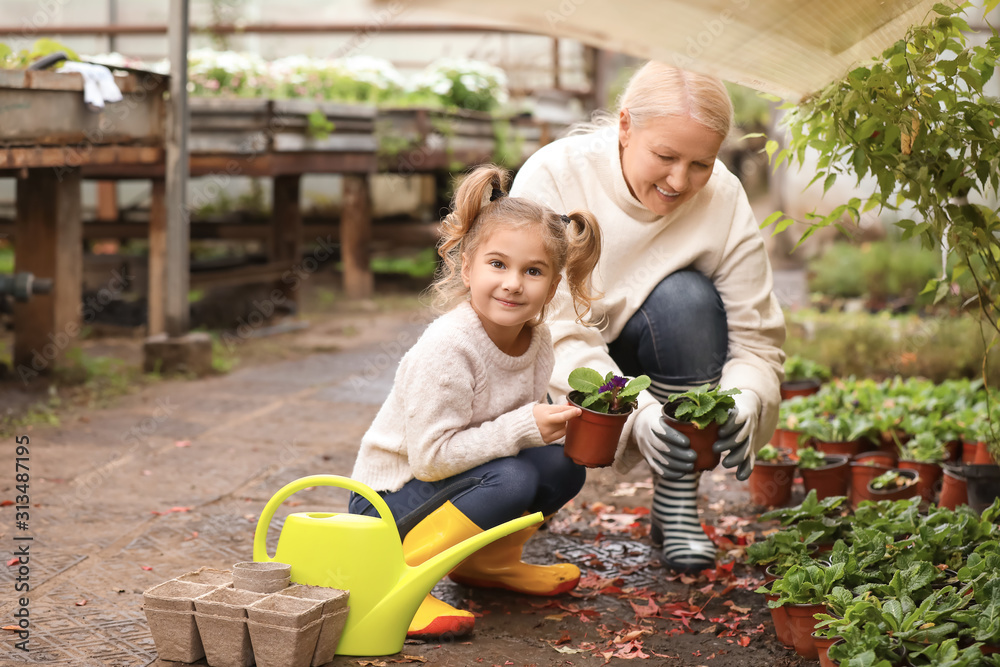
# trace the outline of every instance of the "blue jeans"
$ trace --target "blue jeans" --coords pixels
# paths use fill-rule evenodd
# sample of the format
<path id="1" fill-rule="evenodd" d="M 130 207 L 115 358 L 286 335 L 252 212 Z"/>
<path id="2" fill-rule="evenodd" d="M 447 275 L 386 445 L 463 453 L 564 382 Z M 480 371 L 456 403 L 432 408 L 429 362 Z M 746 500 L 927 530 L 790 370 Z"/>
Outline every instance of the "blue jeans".
<path id="1" fill-rule="evenodd" d="M 682 270 L 669 275 L 654 288 L 640 308 L 628 321 L 617 339 L 609 344 L 609 354 L 626 376 L 648 375 L 652 381 L 651 392 L 662 400 L 662 396 L 706 383 L 718 384 L 727 355 L 728 343 L 728 328 L 725 310 L 721 297 L 710 279 L 695 270 Z"/>
<path id="2" fill-rule="evenodd" d="M 402 539 L 422 518 L 449 500 L 481 529 L 486 530 L 528 513 L 539 511 L 546 516 L 553 514 L 580 491 L 586 479 L 586 469 L 565 456 L 561 444 L 524 449 L 515 457 L 499 458 L 449 478 L 433 482 L 411 479 L 397 492 L 379 492 L 391 510 Z M 349 505 L 349 513 L 376 516 L 375 508 L 361 496 L 352 493 Z"/>

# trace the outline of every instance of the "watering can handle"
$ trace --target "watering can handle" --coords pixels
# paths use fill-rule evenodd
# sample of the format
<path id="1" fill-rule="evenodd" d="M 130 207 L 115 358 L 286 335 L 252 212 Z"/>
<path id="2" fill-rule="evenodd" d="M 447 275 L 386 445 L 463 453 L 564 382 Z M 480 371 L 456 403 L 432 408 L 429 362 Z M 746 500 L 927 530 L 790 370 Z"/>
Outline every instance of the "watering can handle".
<path id="1" fill-rule="evenodd" d="M 335 475 L 311 475 L 291 482 L 277 492 L 267 503 L 258 521 L 254 538 L 253 555 L 254 561 L 270 561 L 274 559 L 268 554 L 266 542 L 269 525 L 275 511 L 288 497 L 305 488 L 317 486 L 331 486 L 348 489 L 364 497 L 376 510 L 382 520 L 390 524 L 395 530 L 395 523 L 390 509 L 383 499 L 373 490 L 365 484 L 346 477 Z"/>

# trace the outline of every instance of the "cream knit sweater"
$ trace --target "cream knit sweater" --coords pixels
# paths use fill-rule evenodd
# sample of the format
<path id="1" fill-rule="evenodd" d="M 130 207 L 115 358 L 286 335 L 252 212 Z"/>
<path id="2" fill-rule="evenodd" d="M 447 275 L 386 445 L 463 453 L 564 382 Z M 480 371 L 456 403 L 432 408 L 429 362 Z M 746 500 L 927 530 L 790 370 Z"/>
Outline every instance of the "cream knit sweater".
<path id="1" fill-rule="evenodd" d="M 568 394 L 568 373 L 583 365 L 604 373 L 618 368 L 608 355 L 608 343 L 615 340 L 655 286 L 670 273 L 690 267 L 711 278 L 724 303 L 729 327 L 729 348 L 720 383 L 722 387 L 754 390 L 763 406 L 753 444 L 755 450 L 768 441 L 776 425 L 780 382 L 783 376 L 785 325 L 780 306 L 772 291 L 772 273 L 762 237 L 740 181 L 718 160 L 706 188 L 670 215 L 660 217 L 648 210 L 631 194 L 622 174 L 616 127 L 588 134 L 568 137 L 546 145 L 529 158 L 512 184 L 511 195 L 529 198 L 547 205 L 560 214 L 583 208 L 595 215 L 604 233 L 602 255 L 594 274 L 594 286 L 605 295 L 593 305 L 596 318 L 607 318 L 602 330 L 577 325 L 564 280 L 550 308 L 550 324 L 556 359 L 551 385 L 552 397 Z M 659 409 L 656 399 L 646 391 L 639 398 L 639 408 L 628 421 L 619 445 L 615 468 L 623 473 L 642 460 L 630 428 L 641 409 Z"/>
<path id="2" fill-rule="evenodd" d="M 432 322 L 400 362 L 390 394 L 364 437 L 351 477 L 378 491 L 398 491 L 408 480 L 439 481 L 501 457 L 516 456 L 522 449 L 544 445 L 533 415 L 533 406 L 545 396 L 553 365 L 551 338 L 547 325 L 534 326 L 529 347 L 521 356 L 506 355 L 492 342 L 470 304 L 466 302 Z"/>

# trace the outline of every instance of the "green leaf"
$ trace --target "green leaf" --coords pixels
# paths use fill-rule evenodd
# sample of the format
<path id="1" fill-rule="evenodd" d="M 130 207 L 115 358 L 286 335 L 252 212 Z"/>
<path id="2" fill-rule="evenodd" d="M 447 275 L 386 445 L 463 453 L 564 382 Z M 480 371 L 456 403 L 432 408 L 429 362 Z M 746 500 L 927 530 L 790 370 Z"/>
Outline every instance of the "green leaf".
<path id="1" fill-rule="evenodd" d="M 571 372 L 568 379 L 568 383 L 572 389 L 586 393 L 595 393 L 604 383 L 603 378 L 598 372 L 588 368 L 578 368 Z"/>
<path id="2" fill-rule="evenodd" d="M 784 216 L 783 212 L 779 210 L 772 213 L 766 217 L 764 221 L 760 224 L 759 228 L 763 229 L 773 224 L 778 220 Z"/>
<path id="3" fill-rule="evenodd" d="M 635 395 L 649 387 L 651 383 L 649 376 L 641 375 L 635 378 L 634 378 L 620 391 L 619 396 L 622 397 L 627 397 Z"/>
<path id="4" fill-rule="evenodd" d="M 823 187 L 824 195 L 828 191 L 831 186 L 836 182 L 837 178 L 837 174 L 831 172 L 826 178 L 824 182 Z"/>
<path id="5" fill-rule="evenodd" d="M 765 145 L 764 149 L 768 157 L 769 161 L 773 158 L 774 153 L 778 150 L 779 146 L 778 142 L 774 140 L 768 140 Z"/>

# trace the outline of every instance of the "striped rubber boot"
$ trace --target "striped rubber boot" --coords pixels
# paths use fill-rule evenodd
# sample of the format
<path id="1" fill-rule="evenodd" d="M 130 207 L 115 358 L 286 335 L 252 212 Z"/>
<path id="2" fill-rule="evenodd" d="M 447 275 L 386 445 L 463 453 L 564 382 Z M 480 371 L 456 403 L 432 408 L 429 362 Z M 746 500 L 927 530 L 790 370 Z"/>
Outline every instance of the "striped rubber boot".
<path id="1" fill-rule="evenodd" d="M 661 546 L 661 560 L 664 565 L 678 571 L 696 571 L 714 566 L 716 557 L 716 547 L 702 529 L 697 507 L 697 493 L 701 472 L 686 474 L 679 480 L 669 480 L 654 474 L 654 496 L 653 500 L 651 538 L 655 546 Z M 649 390 L 662 404 L 670 394 L 683 392 L 700 385 L 685 387 L 669 385 L 653 381 Z"/>

